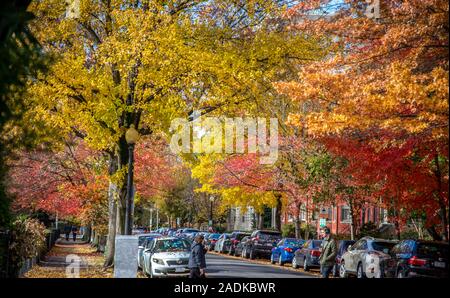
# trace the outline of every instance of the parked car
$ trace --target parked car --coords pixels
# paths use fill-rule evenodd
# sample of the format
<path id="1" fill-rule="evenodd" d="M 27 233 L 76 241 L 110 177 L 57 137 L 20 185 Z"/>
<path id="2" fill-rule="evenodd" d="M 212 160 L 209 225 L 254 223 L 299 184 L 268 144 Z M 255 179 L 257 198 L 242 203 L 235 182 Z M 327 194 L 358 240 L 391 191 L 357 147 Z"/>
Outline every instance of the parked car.
<path id="1" fill-rule="evenodd" d="M 187 228 L 183 229 L 183 230 L 181 234 L 182 237 L 185 237 L 193 239 L 193 238 L 199 231 L 198 229 L 190 228 Z"/>
<path id="2" fill-rule="evenodd" d="M 266 230 L 256 230 L 251 234 L 250 238 L 246 242 L 243 249 L 244 250 L 243 255 L 251 259 L 254 259 L 258 257 L 264 257 L 269 258 L 271 254 L 273 248 L 281 239 L 281 233 L 276 231 Z"/>
<path id="3" fill-rule="evenodd" d="M 292 260 L 292 267 L 296 269 L 302 266 L 305 271 L 309 271 L 312 267 L 320 267 L 319 260 L 321 253 L 320 249 L 322 244 L 322 240 L 307 240 L 299 249 L 294 252 L 294 256 Z"/>
<path id="4" fill-rule="evenodd" d="M 386 263 L 390 258 L 390 250 L 399 242 L 389 240 L 373 238 L 374 237 L 363 237 L 354 244 L 349 246 L 347 251 L 342 255 L 340 265 L 340 272 L 339 274 L 341 278 L 345 278 L 349 275 L 355 275 L 359 278 L 363 278 L 367 277 L 367 273 L 369 273 L 369 277 L 375 277 L 379 278 L 384 277 L 384 267 Z"/>
<path id="5" fill-rule="evenodd" d="M 280 266 L 282 266 L 286 263 L 291 263 L 294 256 L 295 251 L 301 247 L 306 241 L 301 239 L 291 238 L 283 238 L 277 245 L 276 247 L 272 248 L 272 252 L 270 258 L 271 264 L 275 264 L 277 261 Z"/>
<path id="6" fill-rule="evenodd" d="M 190 252 L 191 242 L 186 239 L 174 237 L 161 237 L 159 238 L 155 238 L 148 242 L 143 254 L 144 258 L 143 267 L 143 271 L 147 276 L 154 277 L 171 276 L 169 275 L 187 276 L 189 272 L 188 264 Z"/>
<path id="7" fill-rule="evenodd" d="M 449 245 L 450 244 L 441 242 L 420 240 L 403 240 L 392 248 L 390 252 L 391 258 L 386 269 L 386 275 L 390 277 L 404 278 L 413 277 L 438 277 L 447 278 L 449 266 L 448 267 Z"/>
<path id="8" fill-rule="evenodd" d="M 178 229 L 170 228 L 167 232 L 167 236 L 174 237 L 177 230 Z"/>
<path id="9" fill-rule="evenodd" d="M 332 270 L 332 274 L 334 277 L 338 277 L 339 276 L 340 266 L 342 256 L 347 250 L 349 246 L 354 244 L 357 241 L 353 240 L 339 240 L 338 243 L 338 250 L 335 264 Z"/>
<path id="10" fill-rule="evenodd" d="M 250 233 L 240 232 L 234 232 L 231 234 L 230 245 L 228 251 L 228 252 L 230 255 L 234 255 L 236 246 L 239 244 L 244 237 L 252 235 Z"/>
<path id="11" fill-rule="evenodd" d="M 138 262 L 138 268 L 142 268 L 143 264 L 143 252 L 145 248 L 147 242 L 157 237 L 161 237 L 163 235 L 156 233 L 149 233 L 145 234 L 139 234 L 138 237 L 138 254 L 137 258 Z"/>
<path id="12" fill-rule="evenodd" d="M 215 245 L 221 234 L 217 233 L 211 233 L 207 236 L 209 237 L 205 237 L 205 248 L 210 251 L 215 249 Z"/>
<path id="13" fill-rule="evenodd" d="M 231 234 L 229 233 L 224 233 L 222 234 L 221 234 L 216 243 L 214 249 L 214 251 L 221 253 L 229 252 L 228 251 L 231 244 Z"/>
<path id="14" fill-rule="evenodd" d="M 244 253 L 244 248 L 245 244 L 252 238 L 249 236 L 245 236 L 236 244 L 234 250 L 234 254 L 235 256 L 239 256 L 244 258 L 248 258 L 248 256 L 245 256 Z"/>

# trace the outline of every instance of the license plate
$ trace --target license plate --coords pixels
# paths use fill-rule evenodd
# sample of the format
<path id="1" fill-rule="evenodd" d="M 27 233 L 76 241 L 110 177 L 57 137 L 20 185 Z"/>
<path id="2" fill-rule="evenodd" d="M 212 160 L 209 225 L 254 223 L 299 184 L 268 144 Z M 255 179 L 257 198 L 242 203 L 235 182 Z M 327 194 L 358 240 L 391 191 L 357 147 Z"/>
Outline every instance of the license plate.
<path id="1" fill-rule="evenodd" d="M 175 272 L 185 272 L 185 268 L 175 268 Z"/>
<path id="2" fill-rule="evenodd" d="M 445 266 L 445 262 L 441 262 L 435 261 L 434 263 L 434 267 L 443 268 L 447 267 Z"/>

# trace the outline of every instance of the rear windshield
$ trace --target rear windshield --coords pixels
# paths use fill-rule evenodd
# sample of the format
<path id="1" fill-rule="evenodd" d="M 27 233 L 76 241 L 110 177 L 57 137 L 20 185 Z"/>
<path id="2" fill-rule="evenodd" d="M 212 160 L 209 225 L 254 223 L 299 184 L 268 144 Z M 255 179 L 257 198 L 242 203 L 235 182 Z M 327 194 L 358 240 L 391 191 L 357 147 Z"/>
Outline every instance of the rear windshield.
<path id="1" fill-rule="evenodd" d="M 279 233 L 274 233 L 262 232 L 258 235 L 260 239 L 265 240 L 272 240 L 281 238 L 281 234 Z"/>
<path id="2" fill-rule="evenodd" d="M 183 231 L 185 232 L 183 233 L 188 233 L 199 232 L 199 230 L 193 229 L 187 229 Z"/>
<path id="3" fill-rule="evenodd" d="M 247 234 L 237 234 L 235 237 L 235 239 L 240 241 L 241 240 L 245 237 L 249 235 Z"/>
<path id="4" fill-rule="evenodd" d="M 301 246 L 304 242 L 303 240 L 297 239 L 286 239 L 285 241 L 285 245 L 296 247 L 297 247 Z"/>
<path id="5" fill-rule="evenodd" d="M 372 246 L 374 250 L 386 253 L 390 253 L 389 252 L 396 244 L 397 243 L 387 242 L 374 241 L 372 244 Z"/>
<path id="6" fill-rule="evenodd" d="M 419 257 L 438 258 L 443 258 L 448 259 L 448 245 L 433 243 L 419 243 L 418 247 L 417 248 L 417 254 Z"/>
<path id="7" fill-rule="evenodd" d="M 312 243 L 312 248 L 320 248 L 320 247 L 322 243 L 322 241 L 320 240 L 314 240 Z"/>

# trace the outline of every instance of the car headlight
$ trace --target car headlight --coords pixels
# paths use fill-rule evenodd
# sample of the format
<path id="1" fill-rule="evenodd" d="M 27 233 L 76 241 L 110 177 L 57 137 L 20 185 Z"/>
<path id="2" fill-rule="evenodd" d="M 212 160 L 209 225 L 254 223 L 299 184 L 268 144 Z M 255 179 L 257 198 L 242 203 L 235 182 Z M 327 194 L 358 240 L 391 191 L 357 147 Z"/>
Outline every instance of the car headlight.
<path id="1" fill-rule="evenodd" d="M 164 264 L 163 260 L 155 258 L 153 258 L 152 261 L 157 264 L 164 265 Z"/>

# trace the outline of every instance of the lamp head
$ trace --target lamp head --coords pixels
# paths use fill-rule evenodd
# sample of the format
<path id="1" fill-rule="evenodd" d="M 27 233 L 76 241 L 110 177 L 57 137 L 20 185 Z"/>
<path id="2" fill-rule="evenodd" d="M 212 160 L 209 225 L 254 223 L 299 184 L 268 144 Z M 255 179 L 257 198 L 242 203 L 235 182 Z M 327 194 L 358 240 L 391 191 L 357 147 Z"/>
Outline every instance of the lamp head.
<path id="1" fill-rule="evenodd" d="M 137 130 L 135 129 L 134 124 L 131 124 L 129 128 L 126 132 L 125 134 L 126 142 L 129 144 L 134 144 L 137 142 L 139 138 L 139 134 Z"/>

